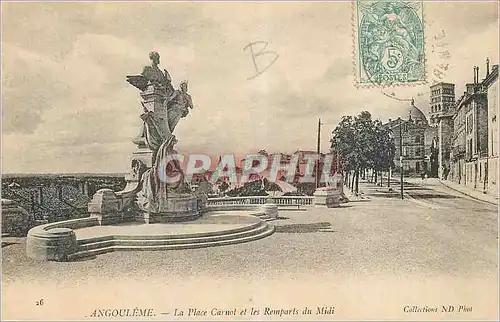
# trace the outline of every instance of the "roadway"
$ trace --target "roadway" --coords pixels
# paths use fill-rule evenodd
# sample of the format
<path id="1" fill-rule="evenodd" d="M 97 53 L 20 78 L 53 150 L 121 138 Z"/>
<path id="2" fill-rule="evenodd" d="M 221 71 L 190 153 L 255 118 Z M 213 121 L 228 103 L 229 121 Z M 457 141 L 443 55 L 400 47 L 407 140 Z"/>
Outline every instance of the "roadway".
<path id="1" fill-rule="evenodd" d="M 401 201 L 398 190 L 392 192 L 368 182 L 361 182 L 360 187 L 363 197 L 332 209 L 311 207 L 304 211 L 280 211 L 280 219 L 271 223 L 277 227 L 274 234 L 261 240 L 229 246 L 171 251 L 143 252 L 118 252 L 100 255 L 90 260 L 66 263 L 40 262 L 26 258 L 24 240 L 2 248 L 2 256 L 4 296 L 21 309 L 24 301 L 28 306 L 36 298 L 25 298 L 23 291 L 32 293 L 33 283 L 38 283 L 46 295 L 51 289 L 55 297 L 48 299 L 63 306 L 80 301 L 94 307 L 88 300 L 110 298 L 119 290 L 121 298 L 139 298 L 140 294 L 156 294 L 154 306 L 156 310 L 183 307 L 196 296 L 196 302 L 210 307 L 224 298 L 236 305 L 282 305 L 336 305 L 343 311 L 336 317 L 366 319 L 376 317 L 383 319 L 428 319 L 429 315 L 404 315 L 403 306 L 416 304 L 438 306 L 446 304 L 474 305 L 474 319 L 491 319 L 498 314 L 498 218 L 496 206 L 477 201 L 449 189 L 432 180 L 421 182 L 407 182 L 405 199 Z M 95 289 L 100 289 L 100 297 L 96 297 Z M 74 314 L 89 314 L 84 310 Z"/>

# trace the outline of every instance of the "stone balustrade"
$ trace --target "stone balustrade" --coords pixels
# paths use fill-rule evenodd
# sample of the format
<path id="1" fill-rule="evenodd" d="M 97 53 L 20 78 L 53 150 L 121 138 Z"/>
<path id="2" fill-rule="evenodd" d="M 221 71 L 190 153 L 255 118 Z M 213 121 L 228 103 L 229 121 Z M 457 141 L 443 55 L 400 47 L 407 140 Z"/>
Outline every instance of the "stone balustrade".
<path id="1" fill-rule="evenodd" d="M 279 206 L 308 206 L 313 205 L 314 197 L 310 196 L 282 196 L 278 197 L 260 196 L 246 196 L 244 197 L 230 197 L 208 198 L 208 206 L 233 205 L 260 205 L 268 203 L 270 201 L 275 204 Z"/>

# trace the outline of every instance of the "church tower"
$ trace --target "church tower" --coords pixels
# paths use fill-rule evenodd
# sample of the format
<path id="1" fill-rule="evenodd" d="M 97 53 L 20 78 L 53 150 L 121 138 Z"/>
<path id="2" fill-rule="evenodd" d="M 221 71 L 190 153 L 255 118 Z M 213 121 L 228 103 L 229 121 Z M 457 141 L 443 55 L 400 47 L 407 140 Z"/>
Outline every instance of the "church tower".
<path id="1" fill-rule="evenodd" d="M 455 104 L 455 84 L 441 82 L 430 87 L 430 109 L 429 113 L 431 126 L 439 124 L 439 118 L 444 115 L 451 114 Z"/>

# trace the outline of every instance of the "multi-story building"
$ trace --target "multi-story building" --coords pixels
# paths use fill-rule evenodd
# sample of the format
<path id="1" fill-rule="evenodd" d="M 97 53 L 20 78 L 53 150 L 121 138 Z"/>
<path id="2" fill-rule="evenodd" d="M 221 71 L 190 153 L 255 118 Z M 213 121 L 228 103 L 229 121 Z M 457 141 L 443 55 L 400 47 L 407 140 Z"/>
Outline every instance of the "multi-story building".
<path id="1" fill-rule="evenodd" d="M 396 149 L 394 161 L 396 167 L 395 171 L 398 172 L 400 168 L 402 159 L 403 171 L 406 175 L 417 175 L 424 172 L 429 174 L 430 168 L 429 160 L 425 156 L 426 152 L 425 145 L 426 140 L 425 135 L 426 131 L 429 127 L 427 119 L 422 111 L 414 105 L 413 99 L 406 113 L 407 116 L 395 120 L 391 120 L 386 124 L 392 131 Z"/>
<path id="2" fill-rule="evenodd" d="M 454 123 L 454 127 L 452 155 L 452 174 L 451 179 L 475 189 L 486 192 L 488 185 L 488 112 L 487 87 L 484 82 L 479 82 L 479 66 L 474 67 L 474 82 L 466 84 L 466 91 L 458 101 L 456 105 L 456 111 L 453 117 Z"/>
<path id="3" fill-rule="evenodd" d="M 487 171 L 488 175 L 487 178 L 488 182 L 487 186 L 488 193 L 494 195 L 498 195 L 498 125 L 497 121 L 498 105 L 498 94 L 499 90 L 498 83 L 498 65 L 494 65 L 491 71 L 489 69 L 489 58 L 487 61 L 487 68 L 486 77 L 483 82 L 483 85 L 487 88 L 488 114 L 488 154 Z"/>
<path id="4" fill-rule="evenodd" d="M 445 115 L 449 115 L 452 111 L 455 105 L 455 84 L 441 82 L 430 87 L 430 109 L 429 113 L 430 117 L 430 125 L 437 125 L 441 117 Z"/>
<path id="5" fill-rule="evenodd" d="M 457 108 L 455 115 L 453 117 L 453 131 L 451 147 L 451 170 L 449 178 L 450 179 L 459 183 L 463 183 L 465 179 L 465 164 L 466 144 L 465 133 L 466 135 L 465 116 L 465 108 Z M 465 95 L 462 95 L 457 102 L 457 107 L 463 106 L 463 102 L 465 98 Z"/>

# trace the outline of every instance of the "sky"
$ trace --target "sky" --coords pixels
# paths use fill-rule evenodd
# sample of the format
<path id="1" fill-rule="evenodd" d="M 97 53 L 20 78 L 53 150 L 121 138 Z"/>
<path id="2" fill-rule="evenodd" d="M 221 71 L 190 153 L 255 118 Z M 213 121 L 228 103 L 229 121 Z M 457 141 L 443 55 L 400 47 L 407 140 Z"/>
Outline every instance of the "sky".
<path id="1" fill-rule="evenodd" d="M 383 121 L 405 114 L 409 103 L 383 96 L 380 88 L 359 88 L 355 86 L 353 67 L 353 43 L 352 6 L 351 2 L 195 3 L 190 2 L 122 3 L 10 3 L 2 2 L 2 173 L 127 172 L 134 145 L 131 141 L 141 129 L 139 91 L 125 81 L 126 75 L 139 74 L 144 66 L 149 64 L 149 52 L 155 50 L 161 54 L 160 68 L 169 70 L 175 89 L 182 80 L 188 80 L 194 108 L 188 116 L 180 121 L 174 133 L 180 141 L 175 148 L 181 153 L 200 153 L 216 156 L 229 153 L 241 155 L 265 149 L 269 152 L 289 152 L 316 149 L 318 117 L 322 119 L 321 152 L 328 151 L 331 132 L 343 115 L 355 115 L 365 110 Z M 473 66 L 480 66 L 480 78 L 484 77 L 486 57 L 498 65 L 498 2 L 424 2 L 424 11 L 428 81 L 439 64 L 449 64 L 441 80 L 456 83 L 456 98 L 463 93 L 465 83 L 473 81 Z M 255 77 L 255 68 L 248 44 L 257 41 L 268 42 L 267 50 L 276 52 L 276 61 L 261 74 Z M 426 114 L 429 107 L 429 84 L 385 90 L 401 98 L 415 98 L 415 104 Z M 445 61 L 436 53 L 444 47 L 451 56 Z M 266 57 L 262 56 L 257 61 L 264 66 Z"/>

